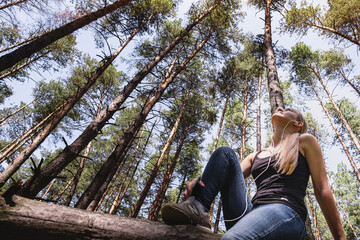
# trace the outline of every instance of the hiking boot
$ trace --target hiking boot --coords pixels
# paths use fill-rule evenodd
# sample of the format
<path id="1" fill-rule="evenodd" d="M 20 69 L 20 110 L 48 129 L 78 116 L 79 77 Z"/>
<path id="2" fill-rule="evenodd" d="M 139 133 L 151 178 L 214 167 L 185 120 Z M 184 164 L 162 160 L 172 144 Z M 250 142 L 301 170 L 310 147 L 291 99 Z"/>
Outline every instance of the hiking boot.
<path id="1" fill-rule="evenodd" d="M 184 225 L 189 224 L 194 225 L 203 229 L 207 231 L 211 231 L 211 226 L 209 217 L 205 210 L 204 206 L 200 202 L 196 200 L 194 196 L 190 196 L 185 202 L 179 204 L 173 203 L 166 203 L 162 209 L 162 217 L 165 223 L 171 225 Z"/>

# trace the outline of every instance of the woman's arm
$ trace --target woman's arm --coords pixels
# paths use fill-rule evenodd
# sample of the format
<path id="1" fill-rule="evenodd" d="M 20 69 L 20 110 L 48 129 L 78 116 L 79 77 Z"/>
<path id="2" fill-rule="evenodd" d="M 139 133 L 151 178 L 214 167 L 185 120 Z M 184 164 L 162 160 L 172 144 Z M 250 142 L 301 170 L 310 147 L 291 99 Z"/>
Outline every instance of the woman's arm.
<path id="1" fill-rule="evenodd" d="M 309 134 L 303 134 L 300 138 L 300 151 L 302 151 L 307 160 L 309 167 L 314 188 L 314 192 L 317 200 L 319 204 L 330 229 L 334 239 L 345 239 L 345 234 L 341 222 L 339 212 L 336 205 L 335 199 L 332 192 L 329 187 L 328 183 L 327 174 L 320 146 L 315 137 Z"/>

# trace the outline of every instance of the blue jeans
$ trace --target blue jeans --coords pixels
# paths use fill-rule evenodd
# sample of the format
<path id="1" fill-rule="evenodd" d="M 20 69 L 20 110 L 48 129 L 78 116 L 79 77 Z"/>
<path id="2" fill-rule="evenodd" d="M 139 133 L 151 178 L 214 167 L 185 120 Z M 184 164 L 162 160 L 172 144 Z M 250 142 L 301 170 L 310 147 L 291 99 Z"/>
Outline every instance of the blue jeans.
<path id="1" fill-rule="evenodd" d="M 193 191 L 195 198 L 203 204 L 206 209 L 210 209 L 211 204 L 219 192 L 221 192 L 224 219 L 227 232 L 223 235 L 222 239 L 247 239 L 251 240 L 260 239 L 290 239 L 294 240 L 299 239 L 305 239 L 306 235 L 306 230 L 304 222 L 298 214 L 291 208 L 282 204 L 269 204 L 253 207 L 245 185 L 243 174 L 240 166 L 238 158 L 233 150 L 227 147 L 220 147 L 211 156 L 205 168 L 201 179 L 204 183 L 205 187 L 196 186 Z"/>

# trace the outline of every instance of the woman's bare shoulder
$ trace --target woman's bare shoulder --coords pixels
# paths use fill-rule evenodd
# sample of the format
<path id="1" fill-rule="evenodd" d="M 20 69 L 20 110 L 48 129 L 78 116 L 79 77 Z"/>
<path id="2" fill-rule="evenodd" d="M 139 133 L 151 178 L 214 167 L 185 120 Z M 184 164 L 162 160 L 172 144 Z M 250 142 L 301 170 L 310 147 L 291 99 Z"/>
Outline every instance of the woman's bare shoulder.
<path id="1" fill-rule="evenodd" d="M 317 143 L 317 141 L 316 137 L 310 134 L 306 133 L 302 134 L 300 136 L 300 144 L 311 144 L 315 142 Z"/>
<path id="2" fill-rule="evenodd" d="M 310 151 L 319 150 L 320 150 L 320 147 L 318 142 L 315 136 L 311 135 L 311 134 L 306 133 L 300 135 L 300 150 L 302 154 L 306 157 Z"/>

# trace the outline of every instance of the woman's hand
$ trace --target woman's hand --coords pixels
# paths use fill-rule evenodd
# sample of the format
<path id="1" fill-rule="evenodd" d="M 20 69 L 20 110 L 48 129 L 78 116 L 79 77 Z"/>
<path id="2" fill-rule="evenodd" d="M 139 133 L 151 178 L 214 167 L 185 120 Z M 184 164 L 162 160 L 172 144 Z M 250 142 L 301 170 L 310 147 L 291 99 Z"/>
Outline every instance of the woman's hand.
<path id="1" fill-rule="evenodd" d="M 201 187 L 205 187 L 204 183 L 200 180 L 198 179 L 200 178 L 195 178 L 187 184 L 186 187 L 184 194 L 185 201 L 187 199 L 191 196 L 192 191 L 196 184 L 197 182 Z"/>

